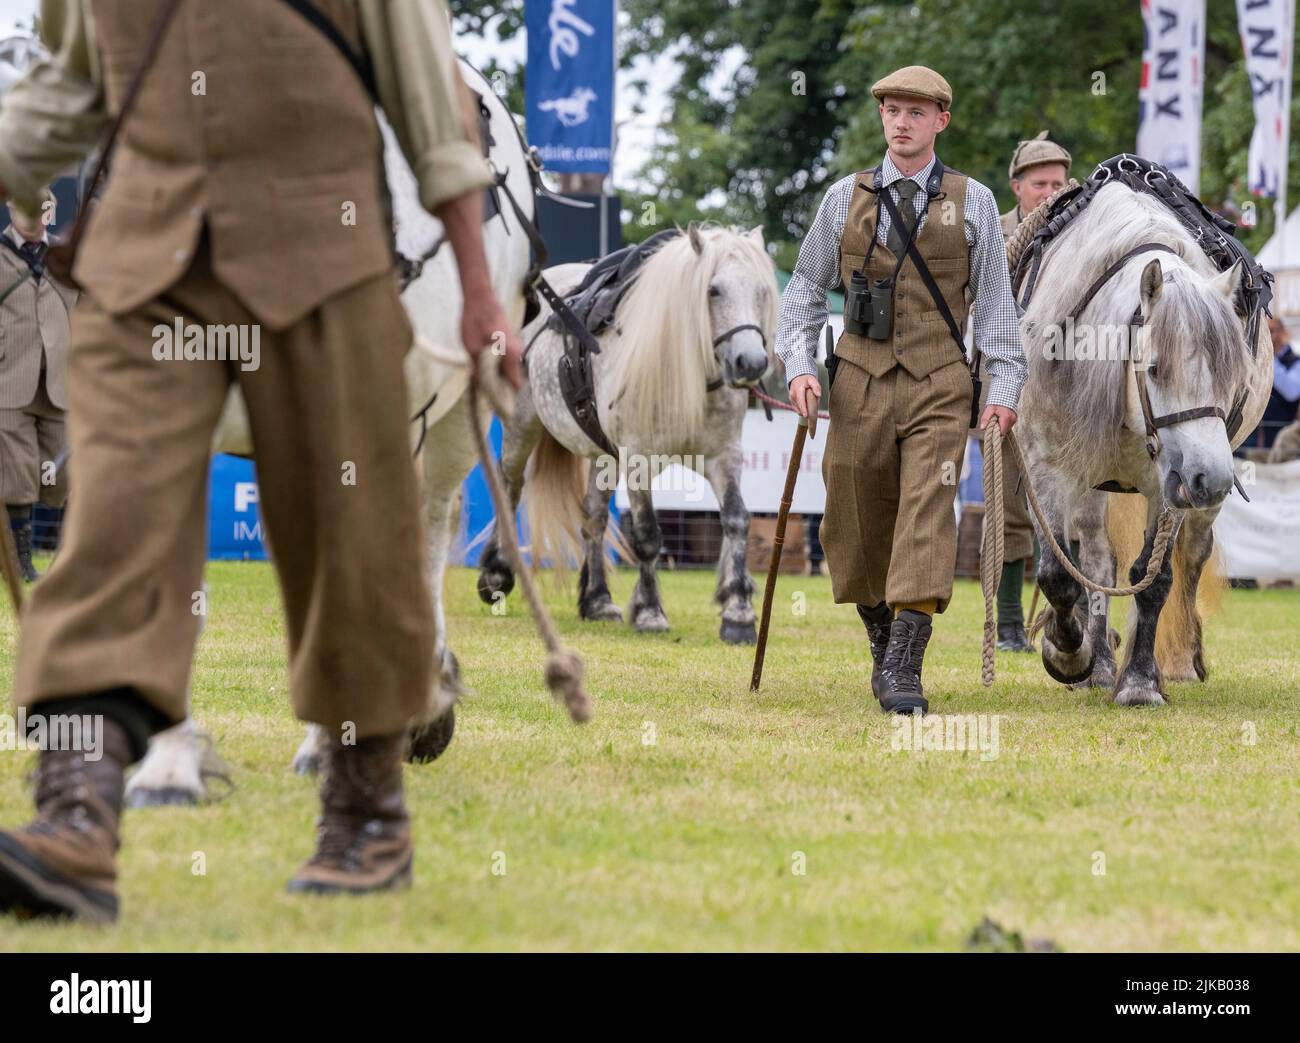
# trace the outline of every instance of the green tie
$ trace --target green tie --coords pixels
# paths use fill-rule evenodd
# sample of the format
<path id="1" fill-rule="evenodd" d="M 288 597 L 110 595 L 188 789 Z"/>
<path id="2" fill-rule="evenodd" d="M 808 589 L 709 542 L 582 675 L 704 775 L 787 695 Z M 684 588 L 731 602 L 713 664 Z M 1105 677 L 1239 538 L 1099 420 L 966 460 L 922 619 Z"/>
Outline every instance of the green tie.
<path id="1" fill-rule="evenodd" d="M 896 258 L 901 257 L 916 215 L 914 199 L 919 189 L 918 185 L 910 179 L 900 179 L 894 186 L 900 198 L 899 213 L 907 227 L 899 228 L 899 222 L 891 222 L 887 235 L 887 246 Z"/>

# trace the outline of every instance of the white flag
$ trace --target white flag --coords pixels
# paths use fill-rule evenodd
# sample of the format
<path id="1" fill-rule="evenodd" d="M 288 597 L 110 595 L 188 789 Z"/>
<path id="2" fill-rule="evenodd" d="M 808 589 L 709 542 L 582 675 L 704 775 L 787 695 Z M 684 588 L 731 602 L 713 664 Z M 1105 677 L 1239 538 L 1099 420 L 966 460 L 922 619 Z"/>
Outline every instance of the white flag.
<path id="1" fill-rule="evenodd" d="M 1249 148 L 1248 173 L 1248 190 L 1255 195 L 1276 198 L 1284 171 L 1285 117 L 1293 57 L 1291 28 L 1294 24 L 1294 0 L 1237 0 L 1239 27 L 1253 99 L 1255 125 Z"/>
<path id="2" fill-rule="evenodd" d="M 1204 57 L 1205 0 L 1141 0 L 1145 39 L 1141 76 L 1137 154 L 1167 167 L 1195 193 L 1199 193 L 1199 175 Z"/>

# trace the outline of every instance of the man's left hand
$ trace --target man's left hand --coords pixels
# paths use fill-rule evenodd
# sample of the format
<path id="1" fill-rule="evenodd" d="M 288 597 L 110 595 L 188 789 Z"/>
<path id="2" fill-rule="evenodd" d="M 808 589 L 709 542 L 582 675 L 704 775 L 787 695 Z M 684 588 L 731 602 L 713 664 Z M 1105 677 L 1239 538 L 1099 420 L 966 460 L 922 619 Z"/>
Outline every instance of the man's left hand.
<path id="1" fill-rule="evenodd" d="M 1017 419 L 1016 411 L 1008 407 L 996 405 L 987 405 L 981 417 L 979 427 L 981 431 L 985 429 L 992 418 L 996 417 L 1003 437 L 1010 432 Z"/>

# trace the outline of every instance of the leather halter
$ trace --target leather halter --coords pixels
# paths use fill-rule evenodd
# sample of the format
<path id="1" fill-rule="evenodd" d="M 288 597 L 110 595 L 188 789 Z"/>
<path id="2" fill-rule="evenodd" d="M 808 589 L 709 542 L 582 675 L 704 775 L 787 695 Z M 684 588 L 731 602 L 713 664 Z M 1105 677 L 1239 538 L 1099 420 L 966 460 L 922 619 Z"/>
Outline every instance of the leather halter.
<path id="1" fill-rule="evenodd" d="M 1136 387 L 1145 425 L 1147 451 L 1153 460 L 1162 449 L 1157 429 L 1200 418 L 1215 417 L 1227 423 L 1226 414 L 1218 405 L 1203 406 L 1156 416 L 1151 405 L 1146 376 L 1155 366 L 1134 366 Z M 1146 324 L 1139 305 L 1130 321 L 1130 328 L 1140 329 Z"/>
<path id="2" fill-rule="evenodd" d="M 735 326 L 714 338 L 713 346 L 716 358 L 716 349 L 723 343 L 739 332 L 750 330 L 758 331 L 765 351 L 767 346 L 766 335 L 762 328 L 758 324 L 748 323 Z M 718 377 L 706 384 L 706 392 L 712 392 L 721 388 L 724 383 L 723 377 Z"/>
<path id="3" fill-rule="evenodd" d="M 1155 367 L 1134 364 L 1134 370 L 1136 387 L 1145 425 L 1146 445 L 1149 456 L 1154 460 L 1162 448 L 1158 433 L 1159 429 L 1195 419 L 1217 417 L 1227 425 L 1226 415 L 1218 405 L 1203 406 L 1156 416 L 1152 408 L 1146 377 Z M 1094 281 L 1080 302 L 1068 316 L 1076 324 L 1082 313 L 1109 279 L 1119 272 L 1131 259 L 1145 252 L 1159 251 L 1177 254 L 1176 250 L 1165 244 L 1150 242 L 1139 245 L 1127 252 Z M 1139 357 L 1133 348 L 1136 335 L 1133 331 L 1142 329 L 1146 323 L 1140 303 L 1129 320 L 1130 334 L 1130 359 L 1136 363 Z"/>

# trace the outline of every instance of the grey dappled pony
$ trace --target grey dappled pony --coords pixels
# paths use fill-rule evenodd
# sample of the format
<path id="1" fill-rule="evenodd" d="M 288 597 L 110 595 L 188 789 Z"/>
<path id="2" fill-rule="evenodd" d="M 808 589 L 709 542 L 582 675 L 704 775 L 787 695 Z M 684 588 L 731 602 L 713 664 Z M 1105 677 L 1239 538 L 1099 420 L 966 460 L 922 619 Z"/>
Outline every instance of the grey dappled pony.
<path id="1" fill-rule="evenodd" d="M 1273 356 L 1264 327 L 1253 358 L 1232 300 L 1241 275 L 1240 264 L 1221 275 L 1180 223 L 1158 200 L 1117 183 L 1107 185 L 1046 251 L 1036 291 L 1020 324 L 1030 371 L 1016 431 L 1029 461 L 1029 477 L 1057 541 L 1079 540 L 1081 570 L 1092 580 L 1115 586 L 1116 557 L 1107 529 L 1107 514 L 1137 497 L 1096 490 L 1104 482 L 1135 489 L 1146 498 L 1145 540 L 1129 574 L 1134 583 L 1146 572 L 1159 513 L 1167 503 L 1175 511 L 1176 539 L 1154 583 L 1134 598 L 1123 666 L 1118 668 L 1109 634 L 1109 599 L 1096 592 L 1081 600 L 1082 589 L 1054 557 L 1040 530 L 1039 583 L 1049 605 L 1041 618 L 1043 665 L 1056 680 L 1113 688 L 1117 705 L 1164 704 L 1166 681 L 1206 678 L 1195 592 L 1213 545 L 1213 522 L 1234 484 L 1233 449 L 1255 427 L 1267 400 Z M 1247 395 L 1242 422 L 1231 445 L 1223 419 L 1204 415 L 1159 428 L 1159 453 L 1150 456 L 1137 381 L 1145 379 L 1155 417 L 1216 405 L 1226 414 L 1242 389 Z M 1174 252 L 1144 252 L 1130 259 L 1103 285 L 1071 329 L 1065 320 L 1098 278 L 1129 251 L 1148 242 L 1164 244 Z M 1162 664 L 1157 662 L 1155 629 L 1172 590 L 1177 631 L 1161 638 Z M 1144 323 L 1132 342 L 1137 352 L 1116 351 L 1136 313 Z"/>
<path id="2" fill-rule="evenodd" d="M 528 381 L 503 435 L 502 470 L 512 502 L 518 504 L 527 480 L 526 504 L 533 561 L 582 562 L 577 603 L 583 620 L 622 620 L 606 581 L 605 536 L 615 469 L 626 475 L 632 520 L 629 551 L 640 569 L 627 614 L 632 625 L 642 633 L 668 630 L 655 572 L 662 541 L 647 479 L 675 456 L 693 461 L 710 484 L 721 507 L 722 534 L 715 599 L 721 606 L 721 639 L 732 644 L 755 641 L 754 585 L 746 566 L 749 514 L 740 495 L 741 433 L 749 388 L 760 382 L 770 363 L 779 291 L 759 228 L 746 232 L 692 224 L 687 233 L 670 240 L 645 262 L 618 308 L 613 325 L 597 337 L 601 350 L 592 358 L 599 424 L 621 455 L 618 467 L 581 429 L 563 400 L 557 372 L 565 335 L 545 327 L 549 308 L 526 331 Z M 491 604 L 510 592 L 515 579 L 492 535 L 480 563 L 479 594 Z M 547 276 L 561 295 L 578 285 L 590 265 L 572 264 L 548 269 Z"/>

